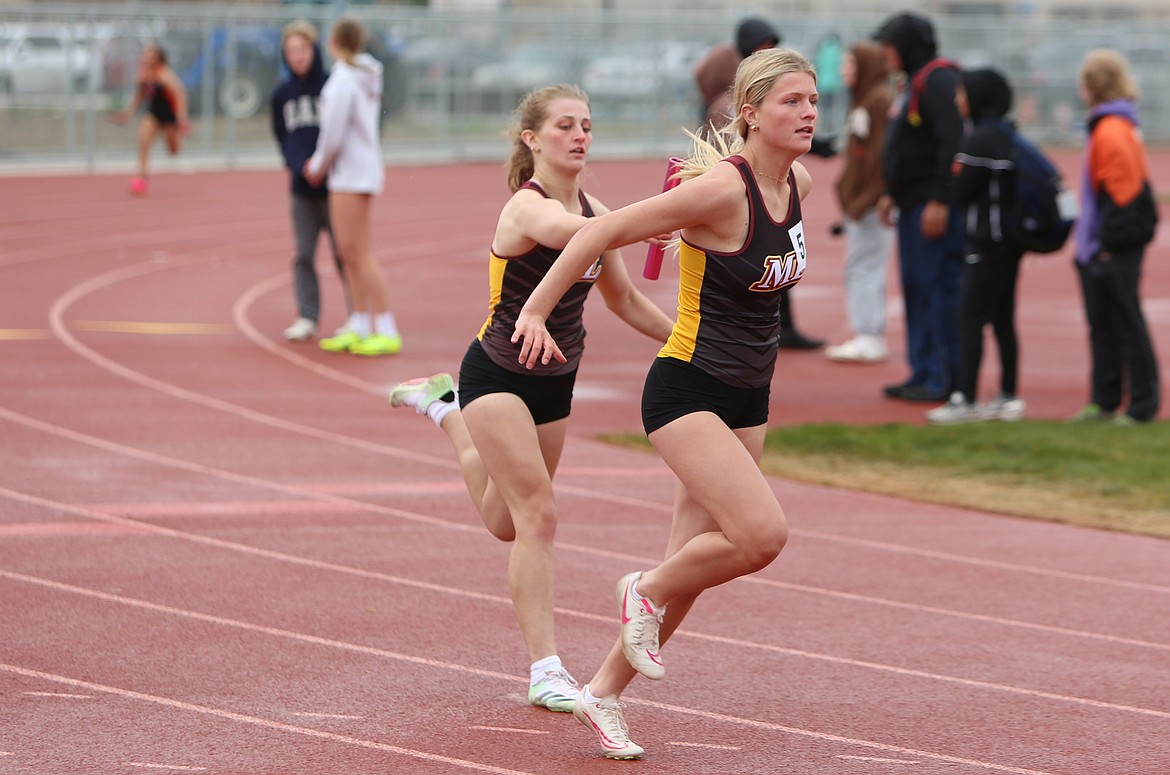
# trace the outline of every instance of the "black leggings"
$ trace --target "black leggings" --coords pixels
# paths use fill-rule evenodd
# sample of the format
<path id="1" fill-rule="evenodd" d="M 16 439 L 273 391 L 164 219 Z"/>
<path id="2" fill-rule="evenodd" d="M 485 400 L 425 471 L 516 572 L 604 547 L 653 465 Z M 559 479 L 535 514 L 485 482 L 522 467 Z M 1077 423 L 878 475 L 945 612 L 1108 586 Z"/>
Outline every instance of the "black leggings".
<path id="1" fill-rule="evenodd" d="M 970 249 L 967 256 L 959 307 L 958 325 L 961 354 L 961 368 L 957 388 L 970 403 L 976 401 L 980 366 L 983 355 L 984 328 L 990 325 L 997 344 L 1001 366 L 1000 393 L 1010 397 L 1017 396 L 1019 348 L 1015 322 L 1015 298 L 1022 252 L 1017 246 L 999 243 Z"/>

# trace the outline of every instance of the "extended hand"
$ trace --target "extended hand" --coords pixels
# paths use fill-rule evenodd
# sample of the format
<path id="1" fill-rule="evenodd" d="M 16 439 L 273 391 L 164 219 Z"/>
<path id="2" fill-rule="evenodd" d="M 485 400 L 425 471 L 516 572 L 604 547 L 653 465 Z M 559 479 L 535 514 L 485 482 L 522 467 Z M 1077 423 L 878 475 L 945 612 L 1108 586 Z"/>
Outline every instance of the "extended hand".
<path id="1" fill-rule="evenodd" d="M 303 167 L 302 172 L 307 182 L 314 187 L 319 187 L 325 178 L 325 174 L 315 174 L 311 172 L 309 160 L 305 164 Z"/>
<path id="2" fill-rule="evenodd" d="M 566 363 L 567 359 L 547 331 L 544 320 L 539 315 L 522 310 L 517 319 L 514 333 L 511 339 L 513 343 L 522 343 L 518 361 L 530 370 L 538 361 L 545 366 L 554 358 L 562 363 Z"/>
<path id="3" fill-rule="evenodd" d="M 928 239 L 936 239 L 944 235 L 947 230 L 949 210 L 948 206 L 944 203 L 932 200 L 926 203 L 923 209 L 921 219 L 921 230 L 924 237 Z"/>

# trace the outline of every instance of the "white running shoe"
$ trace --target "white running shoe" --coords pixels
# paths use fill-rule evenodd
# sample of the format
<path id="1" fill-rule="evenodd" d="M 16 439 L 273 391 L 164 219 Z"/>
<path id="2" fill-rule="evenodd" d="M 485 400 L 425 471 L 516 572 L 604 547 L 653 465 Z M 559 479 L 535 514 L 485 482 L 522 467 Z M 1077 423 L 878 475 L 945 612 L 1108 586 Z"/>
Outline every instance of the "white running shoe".
<path id="1" fill-rule="evenodd" d="M 317 332 L 317 326 L 316 322 L 310 319 L 302 317 L 298 317 L 293 323 L 284 330 L 284 337 L 290 341 L 306 341 L 314 337 Z"/>
<path id="2" fill-rule="evenodd" d="M 876 336 L 860 335 L 841 344 L 826 348 L 825 354 L 828 359 L 839 362 L 860 363 L 875 363 L 883 361 L 888 357 L 888 351 L 884 342 L 881 338 Z"/>
<path id="3" fill-rule="evenodd" d="M 580 692 L 573 706 L 572 712 L 575 718 L 598 735 L 605 757 L 613 759 L 639 759 L 644 753 L 644 749 L 630 740 L 628 728 L 622 713 L 622 705 L 614 694 L 593 702 L 585 702 L 586 685 Z"/>
<path id="4" fill-rule="evenodd" d="M 979 410 L 983 420 L 996 420 L 1006 422 L 1015 422 L 1023 419 L 1026 411 L 1026 401 L 1017 397 L 1007 397 L 1001 394 L 990 402 L 981 406 Z"/>
<path id="5" fill-rule="evenodd" d="M 448 373 L 439 373 L 426 378 L 420 378 L 400 383 L 393 388 L 388 396 L 391 407 L 410 406 L 420 415 L 427 416 L 428 409 L 433 402 L 442 400 L 445 395 L 454 392 L 454 385 L 452 376 Z"/>
<path id="6" fill-rule="evenodd" d="M 531 704 L 538 707 L 543 707 L 556 712 L 573 712 L 574 704 L 580 692 L 576 681 L 566 669 L 546 671 L 543 678 L 534 685 L 530 686 L 528 698 Z"/>
<path id="7" fill-rule="evenodd" d="M 633 595 L 632 590 L 635 583 L 641 576 L 641 572 L 633 572 L 621 578 L 617 584 L 616 591 L 621 620 L 621 637 L 623 652 L 631 666 L 647 678 L 659 680 L 666 672 L 659 653 L 659 629 L 664 613 L 664 608 L 654 606 L 650 600 L 644 597 L 640 600 Z"/>
<path id="8" fill-rule="evenodd" d="M 925 416 L 928 422 L 937 425 L 948 425 L 975 422 L 985 419 L 973 403 L 967 401 L 961 391 L 953 391 L 947 403 L 926 412 Z"/>

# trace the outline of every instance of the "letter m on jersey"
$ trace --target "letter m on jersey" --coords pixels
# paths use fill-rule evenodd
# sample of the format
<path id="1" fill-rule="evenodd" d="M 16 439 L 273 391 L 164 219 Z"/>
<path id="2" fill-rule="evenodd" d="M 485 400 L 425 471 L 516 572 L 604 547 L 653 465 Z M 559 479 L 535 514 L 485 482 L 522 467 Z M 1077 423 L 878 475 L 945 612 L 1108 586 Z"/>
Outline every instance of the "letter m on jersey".
<path id="1" fill-rule="evenodd" d="M 763 276 L 749 287 L 751 291 L 767 293 L 777 291 L 795 284 L 803 274 L 804 262 L 799 259 L 796 250 L 782 256 L 770 256 L 765 259 Z"/>

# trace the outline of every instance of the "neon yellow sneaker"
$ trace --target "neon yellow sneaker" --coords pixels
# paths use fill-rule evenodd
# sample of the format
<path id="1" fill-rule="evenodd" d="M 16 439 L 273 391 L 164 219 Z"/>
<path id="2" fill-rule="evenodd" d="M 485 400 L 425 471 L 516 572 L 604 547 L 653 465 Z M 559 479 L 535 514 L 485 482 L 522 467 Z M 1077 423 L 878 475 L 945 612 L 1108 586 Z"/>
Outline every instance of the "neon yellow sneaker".
<path id="1" fill-rule="evenodd" d="M 331 352 L 343 352 L 350 351 L 352 347 L 362 341 L 361 337 L 357 334 L 351 331 L 342 329 L 336 332 L 334 336 L 319 340 L 319 345 L 321 349 Z"/>
<path id="2" fill-rule="evenodd" d="M 389 402 L 392 407 L 400 407 L 407 406 L 413 408 L 416 413 L 426 416 L 429 408 L 433 402 L 443 400 L 446 395 L 454 393 L 454 383 L 452 375 L 444 372 L 425 378 L 420 378 L 400 383 L 393 388 L 389 395 Z"/>
<path id="3" fill-rule="evenodd" d="M 400 334 L 389 336 L 382 334 L 372 334 L 349 346 L 349 352 L 353 354 L 368 356 L 390 355 L 399 353 L 403 347 L 403 341 Z"/>

